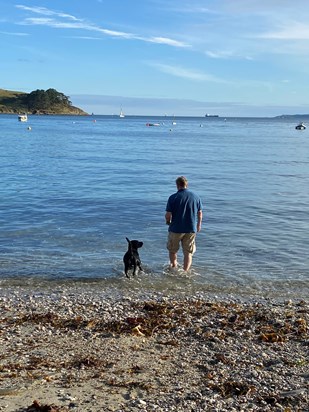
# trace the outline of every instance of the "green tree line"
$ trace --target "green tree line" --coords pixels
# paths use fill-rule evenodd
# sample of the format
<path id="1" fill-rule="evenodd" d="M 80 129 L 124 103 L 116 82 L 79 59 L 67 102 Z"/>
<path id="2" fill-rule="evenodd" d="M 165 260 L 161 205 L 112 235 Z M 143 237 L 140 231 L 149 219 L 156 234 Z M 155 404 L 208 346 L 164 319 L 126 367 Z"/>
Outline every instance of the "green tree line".
<path id="1" fill-rule="evenodd" d="M 23 112 L 35 114 L 73 114 L 86 115 L 87 113 L 77 107 L 73 106 L 68 96 L 52 88 L 46 90 L 38 89 L 28 93 L 13 91 L 9 91 L 4 89 L 0 89 L 0 113 L 21 113 Z"/>
<path id="2" fill-rule="evenodd" d="M 45 91 L 37 89 L 26 95 L 21 96 L 23 103 L 27 106 L 29 111 L 42 110 L 47 110 L 52 108 L 63 107 L 71 106 L 72 104 L 68 97 L 54 89 L 51 88 Z"/>

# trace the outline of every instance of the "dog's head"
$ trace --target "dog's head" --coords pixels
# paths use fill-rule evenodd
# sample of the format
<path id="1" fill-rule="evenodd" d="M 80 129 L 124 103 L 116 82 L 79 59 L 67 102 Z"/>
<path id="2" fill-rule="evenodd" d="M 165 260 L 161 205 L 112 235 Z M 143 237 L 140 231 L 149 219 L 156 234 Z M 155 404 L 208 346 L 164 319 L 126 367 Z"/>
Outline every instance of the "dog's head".
<path id="1" fill-rule="evenodd" d="M 126 236 L 126 239 L 129 245 L 129 249 L 136 250 L 139 248 L 141 248 L 143 246 L 143 242 L 136 240 L 129 240 Z"/>

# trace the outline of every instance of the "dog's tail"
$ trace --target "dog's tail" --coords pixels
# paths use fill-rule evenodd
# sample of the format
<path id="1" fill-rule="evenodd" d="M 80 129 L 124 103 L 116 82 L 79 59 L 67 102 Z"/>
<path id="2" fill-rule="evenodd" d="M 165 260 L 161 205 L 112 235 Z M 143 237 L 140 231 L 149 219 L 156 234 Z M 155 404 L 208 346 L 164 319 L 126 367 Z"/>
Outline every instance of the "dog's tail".
<path id="1" fill-rule="evenodd" d="M 126 237 L 126 239 L 129 245 L 129 249 L 132 253 L 132 245 L 130 240 Z"/>

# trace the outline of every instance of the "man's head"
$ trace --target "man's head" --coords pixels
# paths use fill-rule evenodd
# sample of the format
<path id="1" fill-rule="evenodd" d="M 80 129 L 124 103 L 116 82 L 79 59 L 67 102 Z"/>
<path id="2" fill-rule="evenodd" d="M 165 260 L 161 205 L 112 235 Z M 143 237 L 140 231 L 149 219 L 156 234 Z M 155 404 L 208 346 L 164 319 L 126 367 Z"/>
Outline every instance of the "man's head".
<path id="1" fill-rule="evenodd" d="M 188 181 L 185 176 L 181 176 L 176 179 L 176 185 L 178 190 L 180 189 L 184 189 L 188 187 Z"/>

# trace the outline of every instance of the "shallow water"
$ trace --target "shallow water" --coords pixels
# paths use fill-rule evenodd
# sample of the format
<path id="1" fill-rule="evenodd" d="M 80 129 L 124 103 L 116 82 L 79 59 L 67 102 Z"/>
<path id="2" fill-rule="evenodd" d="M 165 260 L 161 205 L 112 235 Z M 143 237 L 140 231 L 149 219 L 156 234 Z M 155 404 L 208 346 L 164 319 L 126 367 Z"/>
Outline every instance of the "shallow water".
<path id="1" fill-rule="evenodd" d="M 125 288 L 129 287 L 187 291 L 206 290 L 215 293 L 241 293 L 250 295 L 308 297 L 309 261 L 308 253 L 309 179 L 309 130 L 295 131 L 296 119 L 178 118 L 163 118 L 90 116 L 81 118 L 72 116 L 30 116 L 27 124 L 18 122 L 16 116 L 1 115 L 1 152 L 0 156 L 1 180 L 0 286 L 23 283 L 47 285 L 62 282 L 95 282 L 103 288 L 114 287 Z M 204 222 L 202 231 L 197 238 L 197 248 L 191 276 L 166 273 L 167 257 L 166 243 L 167 229 L 164 218 L 167 197 L 175 191 L 175 178 L 182 173 L 188 177 L 190 188 L 201 196 L 204 206 Z M 143 241 L 145 246 L 139 251 L 146 271 L 137 278 L 128 282 L 124 279 L 122 257 L 127 247 L 125 236 Z M 146 127 L 146 122 L 161 122 L 160 127 Z"/>

